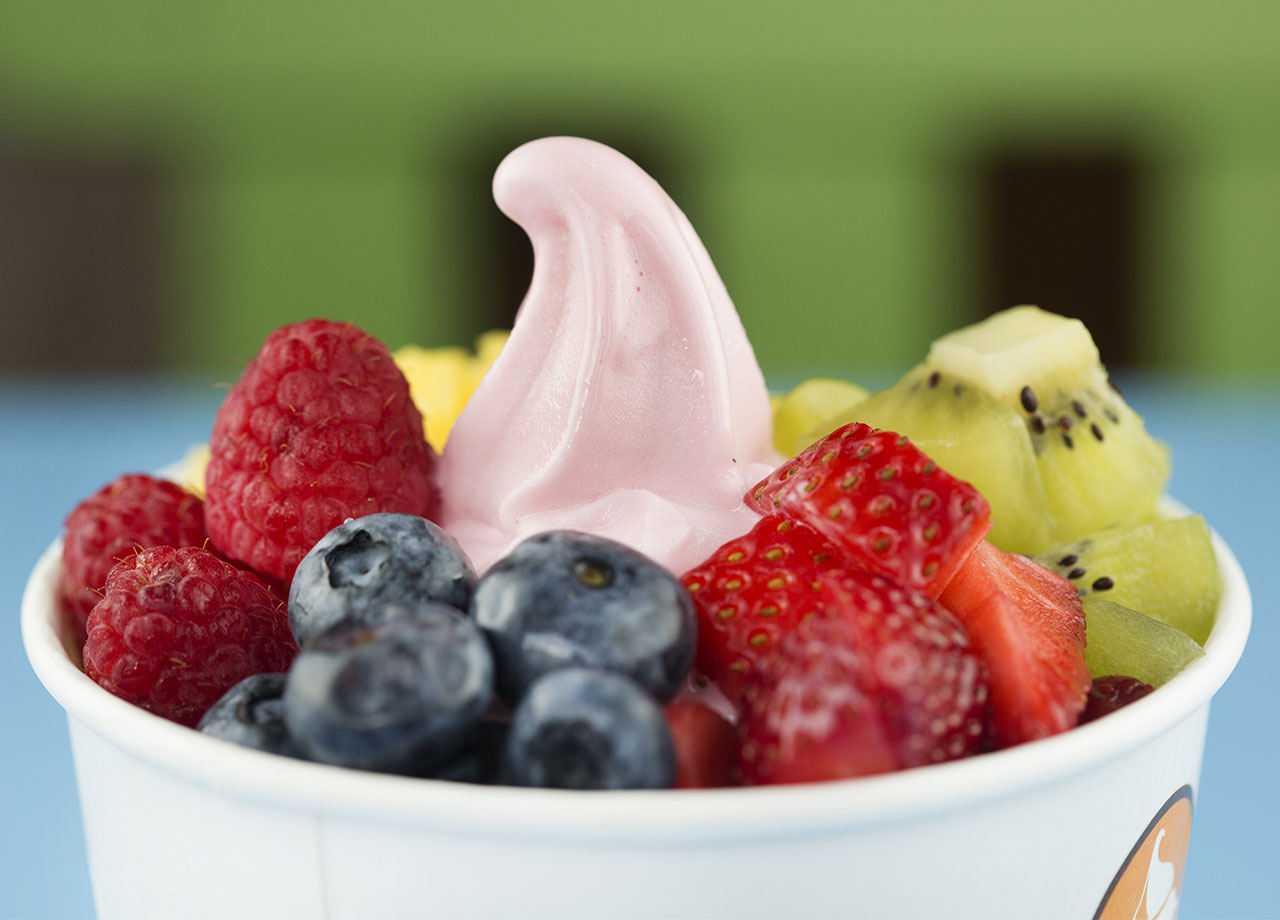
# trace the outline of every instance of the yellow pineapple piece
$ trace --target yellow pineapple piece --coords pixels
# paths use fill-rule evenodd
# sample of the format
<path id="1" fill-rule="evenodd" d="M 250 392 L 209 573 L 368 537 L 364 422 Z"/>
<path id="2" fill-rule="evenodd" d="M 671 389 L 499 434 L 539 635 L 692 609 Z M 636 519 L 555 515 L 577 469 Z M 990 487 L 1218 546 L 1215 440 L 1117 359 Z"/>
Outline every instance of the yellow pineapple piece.
<path id="1" fill-rule="evenodd" d="M 868 393 L 864 388 L 847 381 L 829 378 L 811 378 L 801 383 L 784 395 L 772 397 L 774 441 L 775 448 L 786 457 L 794 456 L 819 437 L 825 436 L 829 431 L 814 432 L 819 424 L 839 413 L 847 411 L 867 397 Z"/>
<path id="2" fill-rule="evenodd" d="M 494 330 L 477 337 L 474 353 L 456 346 L 427 349 L 411 345 L 400 348 L 391 355 L 408 381 L 412 399 L 423 417 L 426 437 L 433 449 L 440 452 L 456 419 L 500 351 L 508 336 L 506 331 Z"/>
<path id="3" fill-rule="evenodd" d="M 203 500 L 205 496 L 205 473 L 210 457 L 210 448 L 207 442 L 194 445 L 188 449 L 180 463 L 176 480 L 178 485 L 199 497 Z"/>

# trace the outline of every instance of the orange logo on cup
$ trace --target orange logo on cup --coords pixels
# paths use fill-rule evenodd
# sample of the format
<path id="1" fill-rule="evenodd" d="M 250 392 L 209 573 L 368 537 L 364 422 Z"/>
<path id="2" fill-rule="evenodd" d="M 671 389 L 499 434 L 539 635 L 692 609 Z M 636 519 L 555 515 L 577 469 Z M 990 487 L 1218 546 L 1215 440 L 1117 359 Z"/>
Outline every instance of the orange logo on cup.
<path id="1" fill-rule="evenodd" d="M 1161 808 L 1142 835 L 1112 882 L 1095 915 L 1093 920 L 1171 920 L 1177 916 L 1180 892 L 1183 879 L 1192 812 L 1192 791 L 1190 785 L 1183 785 Z"/>

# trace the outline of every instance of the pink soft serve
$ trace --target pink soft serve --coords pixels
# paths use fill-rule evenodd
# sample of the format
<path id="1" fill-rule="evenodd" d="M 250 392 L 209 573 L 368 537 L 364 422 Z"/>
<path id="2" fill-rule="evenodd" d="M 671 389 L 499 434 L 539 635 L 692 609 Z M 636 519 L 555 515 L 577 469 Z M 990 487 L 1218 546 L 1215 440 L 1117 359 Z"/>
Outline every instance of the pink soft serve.
<path id="1" fill-rule="evenodd" d="M 500 208 L 529 233 L 536 259 L 532 282 L 505 347 L 451 430 L 439 469 L 445 502 L 444 523 L 482 572 L 520 540 L 543 530 L 569 528 L 607 536 L 646 552 L 677 573 L 699 563 L 723 542 L 750 529 L 758 516 L 743 504 L 743 493 L 775 466 L 769 398 L 759 365 L 728 293 L 687 218 L 654 180 L 627 157 L 594 141 L 559 136 L 530 142 L 507 155 L 494 176 L 494 196 Z"/>

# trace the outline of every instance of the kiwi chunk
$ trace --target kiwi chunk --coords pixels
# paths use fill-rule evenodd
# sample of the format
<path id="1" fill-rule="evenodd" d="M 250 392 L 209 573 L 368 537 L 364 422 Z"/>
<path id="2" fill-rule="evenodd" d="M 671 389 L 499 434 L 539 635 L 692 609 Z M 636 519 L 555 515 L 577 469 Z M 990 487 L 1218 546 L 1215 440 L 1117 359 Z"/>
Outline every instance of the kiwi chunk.
<path id="1" fill-rule="evenodd" d="M 1056 531 L 1045 514 L 1046 501 L 1031 444 L 1019 414 L 980 389 L 955 376 L 921 365 L 908 372 L 898 383 L 863 400 L 819 426 L 824 434 L 848 422 L 857 421 L 903 434 L 947 472 L 974 485 L 990 503 L 994 524 L 988 538 L 1004 551 L 1031 554 L 1044 551 L 1058 542 Z"/>
<path id="2" fill-rule="evenodd" d="M 925 365 L 976 386 L 1019 415 L 1030 440 L 1046 501 L 1044 508 L 1060 540 L 1079 539 L 1105 527 L 1132 523 L 1148 517 L 1169 476 L 1168 450 L 1147 433 L 1141 419 L 1112 386 L 1089 332 L 1079 320 L 1059 316 L 1032 306 L 1018 306 L 937 339 L 932 346 Z"/>
<path id="3" fill-rule="evenodd" d="M 1037 561 L 1067 578 L 1085 597 L 1094 596 L 1131 608 L 1183 632 L 1202 645 L 1212 628 L 1221 595 L 1220 577 L 1208 527 L 1203 517 L 1197 515 L 1108 529 L 1036 557 Z"/>
<path id="4" fill-rule="evenodd" d="M 1136 611 L 1096 595 L 1087 595 L 1081 599 L 1085 614 L 1087 638 L 1085 658 L 1093 679 L 1113 675 L 1128 675 L 1156 687 L 1161 685 L 1203 654 L 1201 646 L 1183 632 Z"/>

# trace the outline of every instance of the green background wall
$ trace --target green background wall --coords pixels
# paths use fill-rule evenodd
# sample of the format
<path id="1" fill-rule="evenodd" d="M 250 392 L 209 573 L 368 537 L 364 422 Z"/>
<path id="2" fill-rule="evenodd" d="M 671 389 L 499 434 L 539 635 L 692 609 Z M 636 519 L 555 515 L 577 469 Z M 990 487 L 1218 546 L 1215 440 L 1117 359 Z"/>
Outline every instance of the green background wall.
<path id="1" fill-rule="evenodd" d="M 1121 144 L 1145 164 L 1138 356 L 1150 367 L 1241 378 L 1280 378 L 1273 355 L 1280 332 L 1280 261 L 1275 258 L 1280 197 L 1280 3 L 1037 4 L 996 0 L 969 4 L 693 3 L 658 0 L 627 6 L 568 0 L 553 3 L 397 4 L 0 2 L 0 132 L 11 147 L 36 155 L 71 150 L 139 156 L 163 177 L 167 278 L 159 325 L 161 365 L 211 369 L 248 357 L 270 327 L 315 314 L 355 320 L 390 343 L 460 343 L 509 314 L 520 297 L 508 247 L 485 251 L 503 221 L 489 197 L 488 178 L 504 150 L 534 136 L 557 133 L 593 135 L 632 154 L 668 188 L 702 234 L 768 371 L 896 369 L 915 361 L 929 338 L 995 304 L 974 304 L 975 163 L 991 148 L 1067 150 Z"/>

